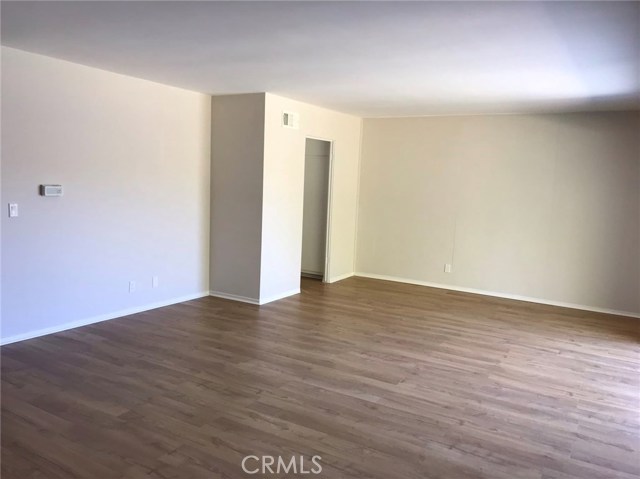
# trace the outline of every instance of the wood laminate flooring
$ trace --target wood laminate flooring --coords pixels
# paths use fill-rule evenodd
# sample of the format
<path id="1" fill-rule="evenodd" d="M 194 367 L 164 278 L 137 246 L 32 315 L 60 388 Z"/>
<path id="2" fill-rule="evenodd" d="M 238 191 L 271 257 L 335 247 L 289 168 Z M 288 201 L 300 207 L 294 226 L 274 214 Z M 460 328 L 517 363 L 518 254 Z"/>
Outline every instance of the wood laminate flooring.
<path id="1" fill-rule="evenodd" d="M 621 317 L 363 278 L 352 278 L 330 285 L 303 278 L 301 294 L 260 307 L 208 297 L 2 347 L 2 479 L 111 478 L 238 478 L 270 476 L 244 474 L 239 463 L 245 455 L 321 456 L 322 474 L 282 474 L 274 477 L 405 479 L 419 478 L 468 479 L 628 479 L 639 477 L 640 420 L 639 319 Z"/>

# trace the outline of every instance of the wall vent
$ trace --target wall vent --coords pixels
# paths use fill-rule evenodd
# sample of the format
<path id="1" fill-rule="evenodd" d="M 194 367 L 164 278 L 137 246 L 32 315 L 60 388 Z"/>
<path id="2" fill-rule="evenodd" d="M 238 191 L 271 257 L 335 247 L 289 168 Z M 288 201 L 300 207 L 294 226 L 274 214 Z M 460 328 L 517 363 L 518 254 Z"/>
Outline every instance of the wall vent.
<path id="1" fill-rule="evenodd" d="M 283 111 L 282 116 L 282 126 L 286 128 L 299 129 L 299 114 L 297 113 L 287 111 Z"/>

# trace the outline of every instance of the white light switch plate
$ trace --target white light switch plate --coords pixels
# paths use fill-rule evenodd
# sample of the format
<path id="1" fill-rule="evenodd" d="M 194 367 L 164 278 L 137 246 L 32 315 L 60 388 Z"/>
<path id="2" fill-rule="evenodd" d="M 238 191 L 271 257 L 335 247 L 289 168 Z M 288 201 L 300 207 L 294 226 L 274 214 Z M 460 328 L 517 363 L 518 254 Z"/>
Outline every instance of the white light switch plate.
<path id="1" fill-rule="evenodd" d="M 19 215 L 18 208 L 18 204 L 9 204 L 9 217 L 18 217 Z"/>

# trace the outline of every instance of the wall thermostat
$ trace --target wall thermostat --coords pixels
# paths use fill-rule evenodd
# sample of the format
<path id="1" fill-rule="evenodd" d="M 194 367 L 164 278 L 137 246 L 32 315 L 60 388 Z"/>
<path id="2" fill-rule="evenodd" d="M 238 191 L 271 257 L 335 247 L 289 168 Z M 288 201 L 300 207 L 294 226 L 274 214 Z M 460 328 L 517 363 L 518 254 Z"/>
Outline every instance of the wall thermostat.
<path id="1" fill-rule="evenodd" d="M 62 196 L 63 194 L 63 189 L 62 185 L 40 185 L 40 195 L 43 196 L 49 197 L 56 196 Z"/>

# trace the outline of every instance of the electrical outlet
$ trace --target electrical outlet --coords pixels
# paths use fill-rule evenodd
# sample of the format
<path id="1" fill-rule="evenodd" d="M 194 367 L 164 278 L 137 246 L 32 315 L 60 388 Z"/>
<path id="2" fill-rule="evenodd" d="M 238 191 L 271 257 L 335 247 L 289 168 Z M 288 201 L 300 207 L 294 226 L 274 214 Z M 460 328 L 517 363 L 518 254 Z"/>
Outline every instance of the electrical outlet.
<path id="1" fill-rule="evenodd" d="M 159 284 L 159 277 L 157 276 L 153 276 L 152 279 L 152 288 L 158 288 Z"/>
<path id="2" fill-rule="evenodd" d="M 447 273 L 451 273 L 452 271 L 452 265 L 448 263 L 444 265 L 444 272 Z"/>
<path id="3" fill-rule="evenodd" d="M 134 281 L 130 281 L 129 284 L 129 293 L 132 293 L 136 291 L 136 282 Z"/>

